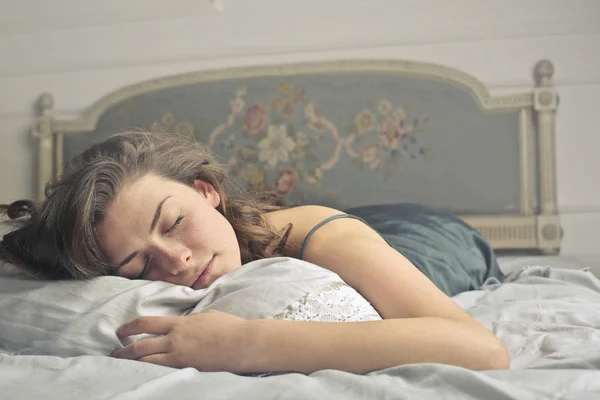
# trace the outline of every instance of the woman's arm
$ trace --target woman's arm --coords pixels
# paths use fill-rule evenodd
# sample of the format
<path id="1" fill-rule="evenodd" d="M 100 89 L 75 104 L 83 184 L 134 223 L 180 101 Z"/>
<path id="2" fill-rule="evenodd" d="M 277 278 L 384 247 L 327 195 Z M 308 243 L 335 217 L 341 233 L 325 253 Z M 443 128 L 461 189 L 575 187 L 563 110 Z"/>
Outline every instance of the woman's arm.
<path id="1" fill-rule="evenodd" d="M 136 341 L 111 353 L 113 357 L 136 360 L 178 368 L 192 367 L 202 371 L 227 371 L 236 373 L 295 372 L 311 373 L 323 369 L 335 369 L 355 373 L 363 373 L 403 364 L 430 362 L 452 364 L 478 370 L 507 368 L 507 360 L 505 351 L 484 335 L 475 332 L 473 327 L 458 321 L 434 317 L 391 319 L 379 321 L 338 323 L 332 322 L 305 322 L 278 320 L 245 320 L 230 314 L 210 310 L 181 317 L 141 317 L 121 326 L 116 333 L 122 338 L 144 333 L 158 336 Z"/>
<path id="2" fill-rule="evenodd" d="M 270 330 L 277 332 L 281 346 L 286 347 L 287 340 L 302 341 L 305 357 L 309 357 L 311 346 L 319 348 L 319 344 L 312 343 L 310 329 L 320 332 L 315 337 L 324 341 L 320 344 L 336 354 L 336 346 L 343 346 L 350 340 L 359 341 L 366 336 L 360 332 L 373 331 L 369 335 L 373 343 L 366 347 L 371 353 L 364 353 L 363 362 L 356 352 L 363 353 L 361 348 L 350 347 L 339 354 L 340 360 L 351 355 L 357 363 L 365 363 L 364 367 L 369 370 L 368 354 L 377 359 L 399 364 L 405 362 L 437 362 L 467 366 L 474 369 L 489 368 L 508 368 L 510 362 L 508 354 L 502 342 L 483 326 L 473 319 L 440 290 L 403 256 L 388 245 L 374 230 L 357 220 L 344 218 L 332 221 L 323 226 L 313 234 L 304 252 L 304 259 L 334 272 L 366 298 L 378 311 L 383 318 L 391 321 L 333 325 L 307 324 L 297 323 L 297 328 L 291 328 L 291 324 L 278 321 L 261 321 L 265 329 L 265 337 Z M 309 230 L 324 219 L 340 212 L 326 207 L 306 206 L 282 211 L 269 216 L 276 227 L 282 227 L 291 222 L 293 226 L 285 251 L 288 256 L 297 256 L 301 244 Z M 302 331 L 306 336 L 306 340 L 297 334 L 288 339 L 283 334 L 286 329 Z"/>
<path id="3" fill-rule="evenodd" d="M 334 369 L 360 374 L 404 364 L 421 363 L 440 363 L 460 366 L 475 370 L 505 369 L 509 367 L 508 356 L 503 346 L 475 327 L 455 320 L 435 317 L 392 319 L 378 321 L 338 323 L 273 320 L 248 320 L 248 336 L 246 358 L 243 362 L 243 372 L 287 372 L 291 371 L 309 373 L 324 369 Z"/>

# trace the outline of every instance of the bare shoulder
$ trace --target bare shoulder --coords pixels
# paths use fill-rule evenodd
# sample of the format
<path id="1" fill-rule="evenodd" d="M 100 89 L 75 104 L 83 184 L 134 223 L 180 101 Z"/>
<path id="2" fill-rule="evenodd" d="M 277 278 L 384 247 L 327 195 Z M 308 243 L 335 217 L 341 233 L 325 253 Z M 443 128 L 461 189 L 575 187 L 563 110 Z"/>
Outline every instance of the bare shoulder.
<path id="1" fill-rule="evenodd" d="M 267 222 L 273 226 L 277 231 L 282 232 L 291 224 L 292 228 L 286 244 L 285 254 L 292 257 L 296 257 L 304 240 L 308 234 L 313 228 L 324 220 L 335 215 L 344 214 L 344 212 L 333 208 L 322 206 L 310 205 L 285 209 L 269 213 L 265 215 Z M 327 240 L 341 240 L 351 232 L 355 235 L 357 234 L 375 237 L 379 237 L 376 232 L 358 220 L 345 218 L 332 221 L 319 229 L 311 238 L 311 246 Z"/>
<path id="2" fill-rule="evenodd" d="M 266 221 L 278 231 L 283 231 L 291 224 L 293 228 L 289 240 L 299 236 L 305 236 L 312 228 L 323 220 L 334 215 L 343 214 L 342 211 L 332 208 L 315 205 L 308 205 L 304 206 L 299 206 L 272 212 L 265 214 Z"/>
<path id="3" fill-rule="evenodd" d="M 326 218 L 330 216 L 343 213 L 342 211 L 332 208 L 316 205 L 307 205 L 305 206 L 299 206 L 276 211 L 265 214 L 268 221 L 275 226 L 281 225 L 283 226 L 289 223 L 302 223 L 306 218 L 313 219 L 319 219 Z"/>

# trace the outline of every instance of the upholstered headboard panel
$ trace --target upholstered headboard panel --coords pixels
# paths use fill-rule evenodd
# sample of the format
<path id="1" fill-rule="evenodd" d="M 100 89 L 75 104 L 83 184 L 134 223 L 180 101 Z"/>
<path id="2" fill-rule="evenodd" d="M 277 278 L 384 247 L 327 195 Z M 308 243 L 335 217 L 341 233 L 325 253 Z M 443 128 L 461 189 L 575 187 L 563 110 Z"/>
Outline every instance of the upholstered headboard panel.
<path id="1" fill-rule="evenodd" d="M 191 135 L 214 151 L 240 183 L 254 190 L 276 190 L 288 197 L 290 201 L 303 204 L 321 204 L 343 209 L 359 205 L 407 202 L 421 203 L 452 211 L 469 221 L 484 233 L 496 248 L 535 248 L 550 252 L 559 248 L 560 230 L 556 208 L 554 157 L 554 117 L 557 96 L 551 86 L 552 66 L 547 60 L 537 64 L 538 86 L 530 92 L 493 98 L 479 81 L 460 71 L 435 65 L 402 61 L 345 61 L 243 68 L 207 71 L 162 78 L 121 89 L 100 100 L 78 120 L 56 121 L 50 114 L 52 99 L 48 94 L 42 97 L 42 113 L 35 130 L 40 137 L 40 188 L 60 174 L 67 160 L 79 151 L 113 133 L 128 129 L 165 130 Z"/>

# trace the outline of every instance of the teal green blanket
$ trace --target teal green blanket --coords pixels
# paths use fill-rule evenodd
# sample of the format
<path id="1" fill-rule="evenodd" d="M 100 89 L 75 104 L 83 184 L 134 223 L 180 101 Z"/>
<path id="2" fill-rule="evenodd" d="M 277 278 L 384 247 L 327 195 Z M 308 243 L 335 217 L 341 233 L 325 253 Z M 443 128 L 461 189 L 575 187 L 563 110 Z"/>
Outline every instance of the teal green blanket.
<path id="1" fill-rule="evenodd" d="M 498 266 L 492 247 L 480 233 L 462 220 L 449 213 L 433 208 L 417 204 L 404 203 L 400 204 L 375 205 L 352 208 L 344 211 L 364 219 L 371 226 L 398 251 L 402 254 L 450 297 L 462 292 L 478 289 L 489 277 L 494 277 L 501 281 L 505 278 Z"/>

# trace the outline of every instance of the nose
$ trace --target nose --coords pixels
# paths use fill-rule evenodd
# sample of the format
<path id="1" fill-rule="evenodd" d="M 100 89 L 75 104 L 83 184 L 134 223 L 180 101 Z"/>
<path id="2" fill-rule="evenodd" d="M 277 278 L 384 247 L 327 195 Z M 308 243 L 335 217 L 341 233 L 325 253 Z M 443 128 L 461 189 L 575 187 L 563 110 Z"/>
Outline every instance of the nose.
<path id="1" fill-rule="evenodd" d="M 176 275 L 188 269 L 191 264 L 192 258 L 192 252 L 188 247 L 178 244 L 172 244 L 168 245 L 162 246 L 157 250 L 159 266 L 171 275 Z"/>

